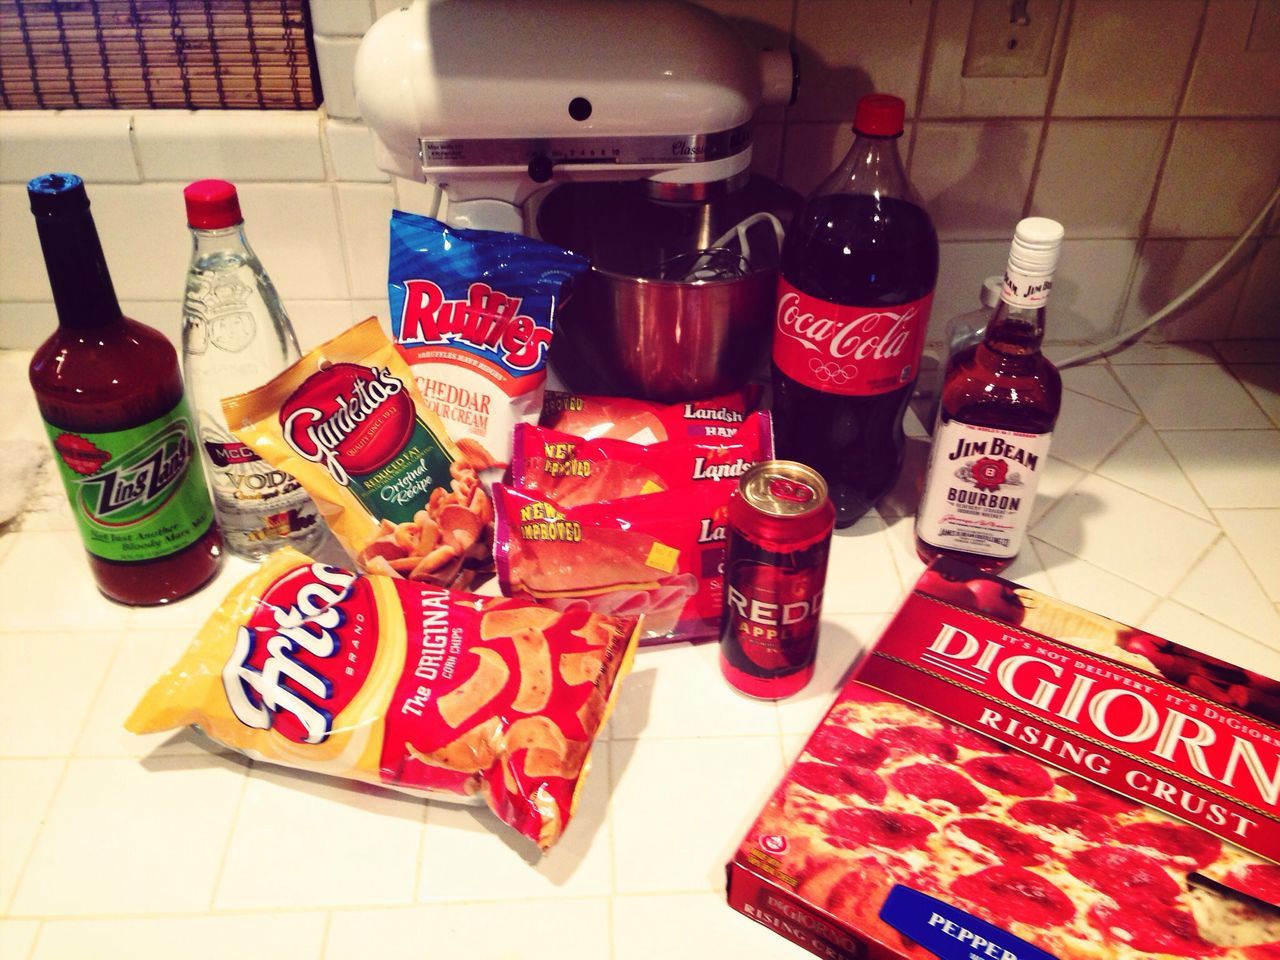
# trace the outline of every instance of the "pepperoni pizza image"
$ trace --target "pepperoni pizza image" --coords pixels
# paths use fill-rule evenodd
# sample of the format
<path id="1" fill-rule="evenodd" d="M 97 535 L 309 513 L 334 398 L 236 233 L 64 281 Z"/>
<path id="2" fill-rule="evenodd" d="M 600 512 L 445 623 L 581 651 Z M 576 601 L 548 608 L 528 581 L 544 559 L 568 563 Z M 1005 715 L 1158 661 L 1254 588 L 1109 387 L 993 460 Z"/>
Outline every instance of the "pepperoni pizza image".
<path id="1" fill-rule="evenodd" d="M 738 856 L 774 885 L 841 921 L 888 956 L 933 957 L 879 917 L 880 907 L 895 885 L 910 887 L 1002 928 L 1060 960 L 1187 957 L 1280 960 L 1280 910 L 1264 901 L 1280 902 L 1280 868 L 1186 823 L 1021 753 L 983 735 L 869 687 L 851 684 L 811 739 L 747 837 Z"/>

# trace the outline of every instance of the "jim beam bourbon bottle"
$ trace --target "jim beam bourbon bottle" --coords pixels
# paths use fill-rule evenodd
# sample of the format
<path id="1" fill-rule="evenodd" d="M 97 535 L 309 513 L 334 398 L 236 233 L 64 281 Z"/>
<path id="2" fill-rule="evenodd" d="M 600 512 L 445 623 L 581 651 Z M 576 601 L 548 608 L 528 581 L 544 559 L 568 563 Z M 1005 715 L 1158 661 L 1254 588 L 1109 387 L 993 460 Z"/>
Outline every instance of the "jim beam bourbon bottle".
<path id="1" fill-rule="evenodd" d="M 942 390 L 924 491 L 916 522 L 916 551 L 926 563 L 940 556 L 958 559 L 991 573 L 1006 568 L 1018 553 L 1028 524 L 1039 478 L 1046 466 L 1051 436 L 1061 405 L 1061 381 L 1057 369 L 1040 351 L 1045 329 L 1045 308 L 1064 233 L 1062 225 L 1050 219 L 1035 217 L 1022 220 L 1017 226 L 1002 287 L 1001 301 L 986 328 L 983 341 L 958 353 L 948 367 Z"/>
<path id="2" fill-rule="evenodd" d="M 770 460 L 756 464 L 743 475 L 729 503 L 725 568 L 725 606 L 720 629 L 721 669 L 728 682 L 740 692 L 759 699 L 778 700 L 800 691 L 813 675 L 829 549 L 836 515 L 823 477 L 811 467 L 792 461 Z"/>

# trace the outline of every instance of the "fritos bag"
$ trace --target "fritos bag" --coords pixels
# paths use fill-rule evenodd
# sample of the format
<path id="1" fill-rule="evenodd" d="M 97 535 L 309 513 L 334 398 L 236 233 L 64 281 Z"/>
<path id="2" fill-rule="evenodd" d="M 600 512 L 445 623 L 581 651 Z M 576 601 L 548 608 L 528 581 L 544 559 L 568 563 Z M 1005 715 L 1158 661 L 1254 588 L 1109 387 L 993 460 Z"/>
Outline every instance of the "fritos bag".
<path id="1" fill-rule="evenodd" d="M 708 399 L 671 404 L 617 397 L 590 396 L 549 390 L 544 397 L 541 425 L 588 439 L 611 438 L 646 444 L 686 438 L 729 438 L 740 428 L 747 415 L 759 405 L 762 389 L 759 384 L 750 384 L 740 390 Z"/>
<path id="2" fill-rule="evenodd" d="M 693 438 L 645 445 L 607 438 L 588 440 L 545 427 L 521 424 L 515 430 L 510 478 L 511 486 L 538 493 L 563 507 L 623 498 L 681 488 L 692 483 L 736 482 L 755 462 L 773 457 L 773 442 L 770 416 L 766 411 L 750 415 L 731 439 Z"/>
<path id="3" fill-rule="evenodd" d="M 267 462 L 293 475 L 316 502 L 322 516 L 359 567 L 369 572 L 466 588 L 491 576 L 492 505 L 478 478 L 478 464 L 464 455 L 414 388 L 412 374 L 373 316 L 314 349 L 261 388 L 223 400 L 223 409 L 233 433 Z"/>
<path id="4" fill-rule="evenodd" d="M 606 719 L 633 656 L 640 621 L 577 610 L 561 613 L 520 600 L 480 597 L 425 584 L 360 575 L 318 563 L 287 547 L 272 554 L 256 572 L 235 586 L 176 664 L 152 686 L 125 723 L 130 732 L 149 733 L 194 724 L 215 740 L 259 759 L 455 801 L 483 799 L 503 821 L 545 849 L 558 839 L 575 809 L 593 740 Z"/>
<path id="5" fill-rule="evenodd" d="M 431 218 L 395 210 L 391 218 L 388 287 L 394 337 L 428 404 L 472 458 L 488 466 L 505 466 L 509 459 L 512 428 L 518 422 L 536 422 L 541 411 L 546 380 L 546 358 L 552 337 L 555 312 L 575 276 L 589 268 L 587 259 L 540 240 L 509 232 L 455 229 Z"/>
<path id="6" fill-rule="evenodd" d="M 637 497 L 565 507 L 535 493 L 498 485 L 494 487 L 496 521 L 495 558 L 503 594 L 535 598 L 547 606 L 566 611 L 585 610 L 615 616 L 645 616 L 642 644 L 711 638 L 718 633 L 722 607 L 727 505 L 733 486 L 711 483 Z"/>

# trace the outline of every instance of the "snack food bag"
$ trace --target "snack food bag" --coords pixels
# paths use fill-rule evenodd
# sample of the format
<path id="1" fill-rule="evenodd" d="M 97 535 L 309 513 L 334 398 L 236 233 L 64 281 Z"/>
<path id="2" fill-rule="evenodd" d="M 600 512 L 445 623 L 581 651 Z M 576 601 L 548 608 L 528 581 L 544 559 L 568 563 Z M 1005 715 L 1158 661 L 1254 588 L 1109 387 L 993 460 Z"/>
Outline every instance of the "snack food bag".
<path id="1" fill-rule="evenodd" d="M 546 850 L 559 837 L 574 811 L 593 740 L 610 712 L 620 682 L 630 668 L 640 620 L 579 611 L 557 612 L 526 602 L 504 598 L 484 598 L 422 583 L 363 576 L 319 563 L 287 547 L 272 554 L 256 572 L 235 586 L 176 664 L 152 686 L 125 723 L 130 732 L 149 733 L 194 724 L 215 740 L 258 759 L 456 801 L 485 801 L 500 818 Z"/>
<path id="2" fill-rule="evenodd" d="M 540 425 L 588 439 L 609 438 L 644 444 L 687 438 L 730 438 L 741 426 L 749 413 L 758 407 L 762 392 L 760 384 L 750 384 L 737 391 L 708 399 L 671 404 L 619 397 L 591 396 L 559 391 L 547 391 Z"/>
<path id="3" fill-rule="evenodd" d="M 495 558 L 503 594 L 530 597 L 560 611 L 587 610 L 612 616 L 645 616 L 641 644 L 712 638 L 718 634 L 723 598 L 722 568 L 724 564 L 727 506 L 734 485 L 711 483 L 637 497 L 564 507 L 541 495 L 500 485 L 494 487 L 496 519 Z"/>
<path id="4" fill-rule="evenodd" d="M 590 267 L 587 259 L 543 241 L 512 232 L 455 229 L 431 218 L 394 210 L 391 218 L 388 287 L 394 337 L 428 404 L 473 459 L 487 466 L 504 467 L 509 460 L 512 427 L 519 422 L 536 422 L 541 411 L 546 380 L 546 360 L 553 333 L 555 312 L 571 287 L 573 278 Z"/>
<path id="5" fill-rule="evenodd" d="M 999 958 L 1081 960 L 1196 957 L 1223 960 L 1274 960 L 1280 953 L 1280 729 L 1259 711 L 1277 682 L 953 561 L 937 560 L 924 572 L 874 648 L 869 651 L 750 830 L 729 866 L 729 904 L 822 957 Z"/>
<path id="6" fill-rule="evenodd" d="M 773 457 L 773 440 L 770 416 L 766 411 L 749 415 L 735 435 L 730 439 L 694 438 L 643 445 L 623 440 L 601 439 L 589 440 L 548 428 L 524 424 L 516 426 L 509 485 L 539 493 L 563 507 L 654 493 L 698 483 L 736 482 L 755 462 Z"/>
<path id="7" fill-rule="evenodd" d="M 261 388 L 222 400 L 223 409 L 233 433 L 268 463 L 294 476 L 316 502 L 320 512 L 340 542 L 362 570 L 464 589 L 491 577 L 492 505 L 478 478 L 479 463 L 465 455 L 414 387 L 410 370 L 373 316 L 311 351 Z"/>

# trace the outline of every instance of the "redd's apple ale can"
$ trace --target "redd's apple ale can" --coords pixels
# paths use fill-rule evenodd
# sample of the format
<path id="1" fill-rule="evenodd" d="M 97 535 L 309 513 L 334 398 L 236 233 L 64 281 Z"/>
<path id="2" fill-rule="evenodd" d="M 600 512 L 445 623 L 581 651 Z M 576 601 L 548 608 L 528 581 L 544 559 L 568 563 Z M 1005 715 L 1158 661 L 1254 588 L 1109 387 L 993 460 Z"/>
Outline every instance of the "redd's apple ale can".
<path id="1" fill-rule="evenodd" d="M 820 613 L 835 512 L 822 476 L 813 468 L 793 461 L 771 460 L 756 464 L 744 474 L 729 503 L 726 559 L 724 568 L 725 604 L 720 631 L 721 669 L 728 682 L 743 694 L 774 701 L 800 691 L 813 675 L 819 630 Z"/>

